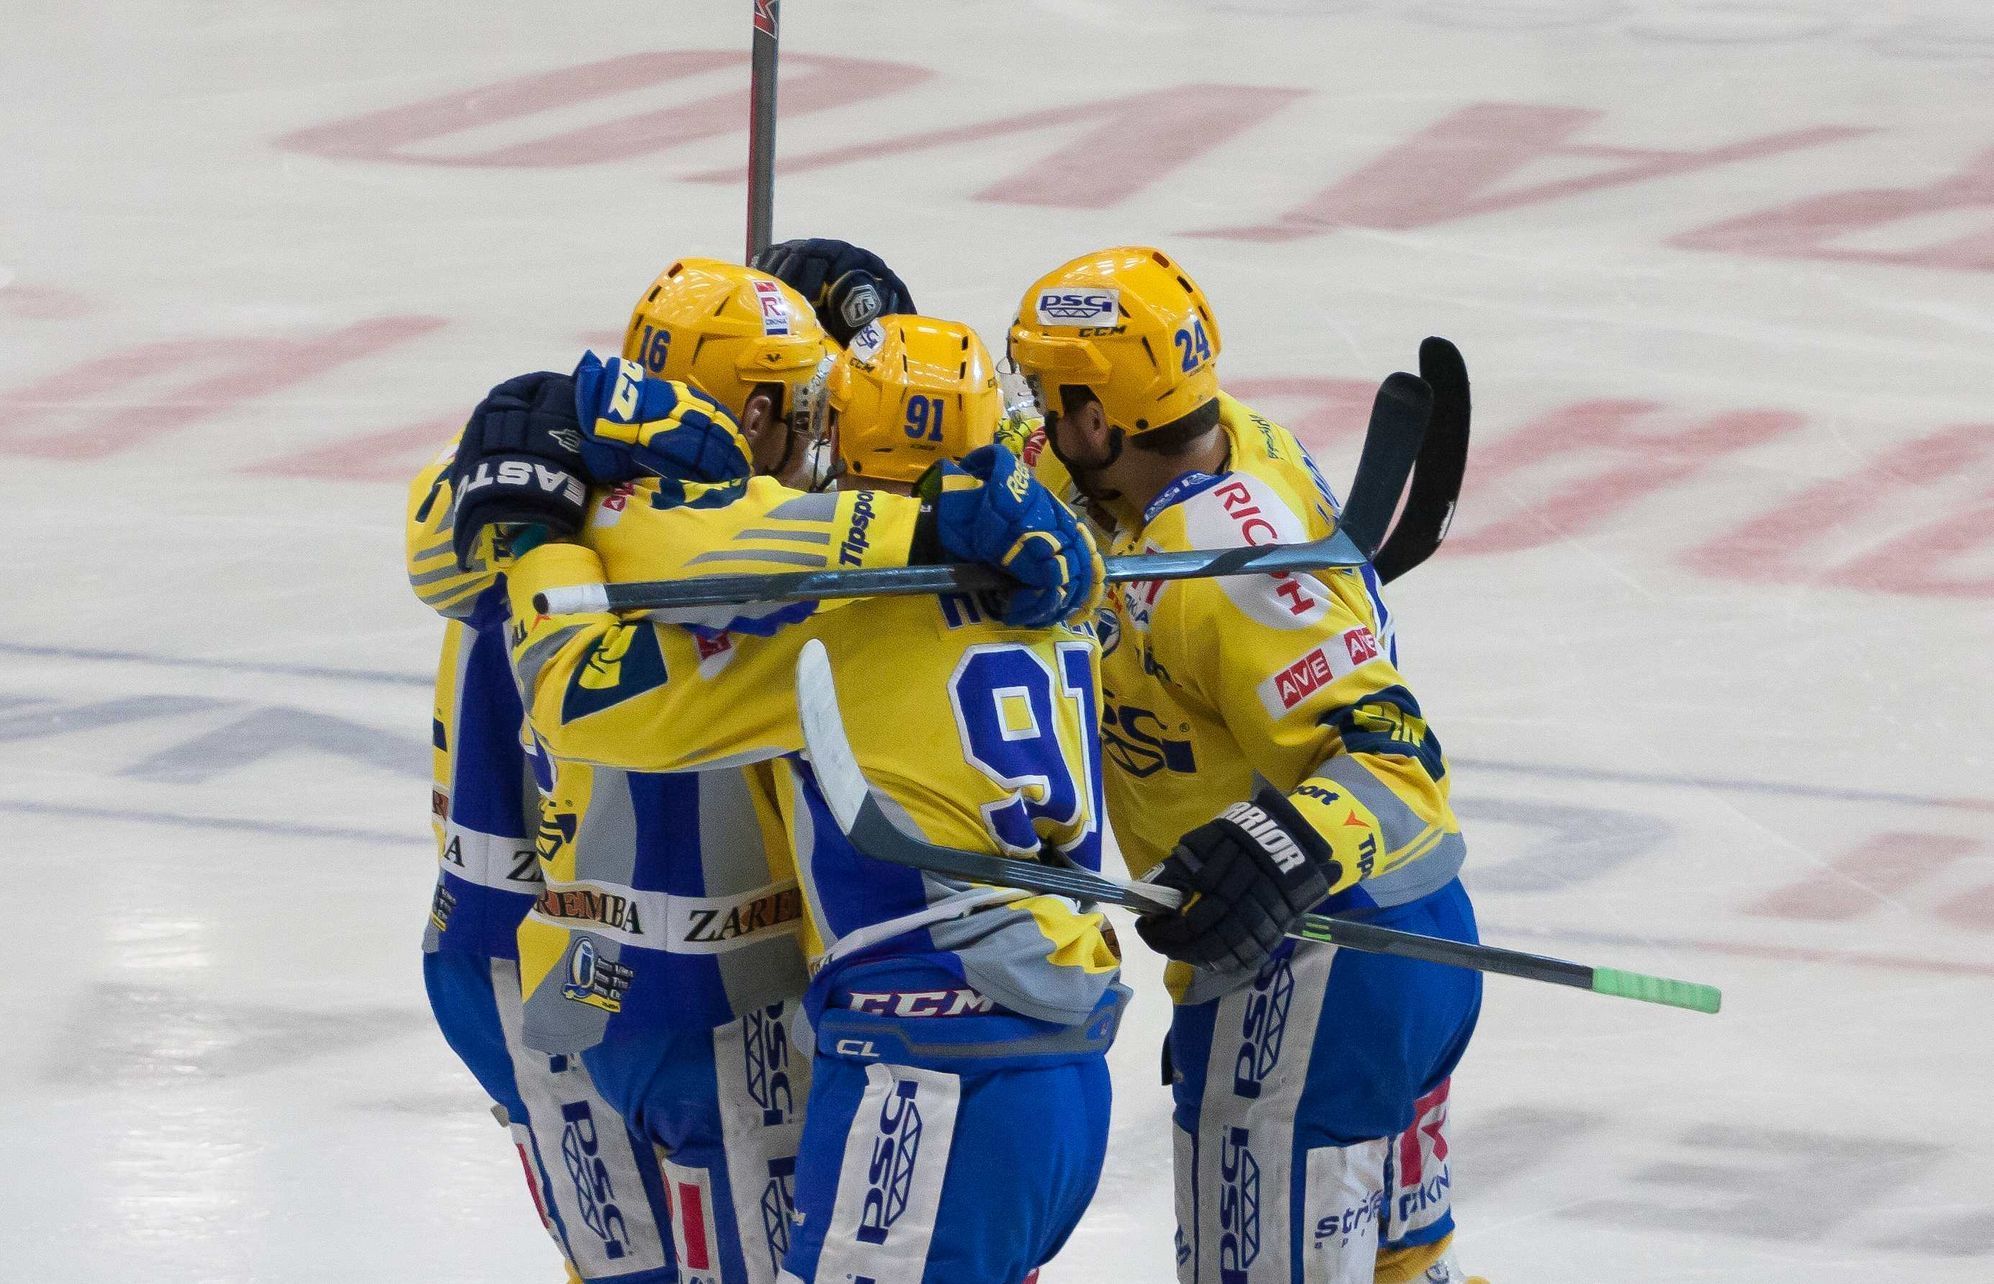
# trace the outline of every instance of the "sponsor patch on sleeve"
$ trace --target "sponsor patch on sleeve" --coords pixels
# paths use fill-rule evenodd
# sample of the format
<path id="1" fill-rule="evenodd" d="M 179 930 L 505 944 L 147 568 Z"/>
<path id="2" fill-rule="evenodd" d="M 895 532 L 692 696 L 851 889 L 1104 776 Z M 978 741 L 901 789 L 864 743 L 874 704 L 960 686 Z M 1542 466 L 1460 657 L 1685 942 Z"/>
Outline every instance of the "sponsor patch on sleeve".
<path id="1" fill-rule="evenodd" d="M 1270 715 L 1278 718 L 1301 703 L 1317 690 L 1369 663 L 1380 658 L 1380 647 L 1369 626 L 1359 624 L 1313 648 L 1263 682 L 1258 689 L 1263 705 Z"/>

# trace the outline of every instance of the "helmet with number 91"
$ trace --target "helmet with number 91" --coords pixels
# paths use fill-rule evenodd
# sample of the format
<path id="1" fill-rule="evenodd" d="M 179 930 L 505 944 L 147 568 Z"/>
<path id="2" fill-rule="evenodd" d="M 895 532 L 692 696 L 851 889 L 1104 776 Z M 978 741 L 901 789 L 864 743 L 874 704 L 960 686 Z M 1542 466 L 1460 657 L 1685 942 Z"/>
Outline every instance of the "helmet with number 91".
<path id="1" fill-rule="evenodd" d="M 1132 246 L 1100 250 L 1072 260 L 1039 279 L 1025 292 L 1009 336 L 1008 353 L 1048 414 L 1060 413 L 1062 387 L 1084 387 L 1100 400 L 1109 426 L 1131 437 L 1170 427 L 1214 401 L 1219 392 L 1214 362 L 1220 351 L 1220 332 L 1204 292 L 1172 258 L 1152 247 Z"/>
<path id="2" fill-rule="evenodd" d="M 624 359 L 641 363 L 652 377 L 690 383 L 739 416 L 759 384 L 779 384 L 787 391 L 781 411 L 798 427 L 809 417 L 821 367 L 837 352 L 803 298 L 771 275 L 713 259 L 689 258 L 672 263 L 650 286 L 634 308 L 622 350 Z"/>
<path id="3" fill-rule="evenodd" d="M 878 481 L 913 482 L 937 460 L 955 459 L 992 442 L 1004 407 L 993 361 L 984 344 L 966 324 L 918 316 L 890 314 L 864 326 L 831 368 L 824 398 L 842 462 L 854 477 Z"/>

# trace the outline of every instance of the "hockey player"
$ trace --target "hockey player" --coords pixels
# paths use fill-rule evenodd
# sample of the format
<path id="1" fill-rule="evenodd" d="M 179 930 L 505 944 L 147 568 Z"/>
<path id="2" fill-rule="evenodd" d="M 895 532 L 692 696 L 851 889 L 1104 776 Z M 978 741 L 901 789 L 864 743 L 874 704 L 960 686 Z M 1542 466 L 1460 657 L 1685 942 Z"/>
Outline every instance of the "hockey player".
<path id="1" fill-rule="evenodd" d="M 673 1284 L 679 1278 L 673 1261 L 658 1165 L 650 1144 L 631 1135 L 576 1058 L 535 1053 L 523 1044 L 516 930 L 543 888 L 533 842 L 539 802 L 522 746 L 523 714 L 507 657 L 509 614 L 503 578 L 480 553 L 472 570 L 461 569 L 451 533 L 456 502 L 447 477 L 454 446 L 423 470 L 410 489 L 406 549 L 411 582 L 419 598 L 445 617 L 445 635 L 434 692 L 432 814 L 440 867 L 423 944 L 423 974 L 433 1013 L 447 1041 L 494 1102 L 494 1113 L 513 1135 L 537 1214 L 563 1254 L 573 1278 L 628 1284 Z"/>
<path id="2" fill-rule="evenodd" d="M 1448 1079 L 1474 1028 L 1480 993 L 1477 973 L 1279 939 L 1298 914 L 1314 908 L 1460 940 L 1477 939 L 1472 909 L 1456 876 L 1464 857 L 1441 748 L 1397 666 L 1397 640 L 1369 567 L 1344 571 L 1116 585 L 1104 621 L 1104 733 L 1110 815 L 1130 870 L 1192 894 L 1181 912 L 1139 920 L 1143 939 L 1177 961 L 1167 976 L 1177 1005 L 1165 1052 L 1175 1099 L 1179 1277 L 1185 1284 L 1463 1280 L 1452 1258 L 1446 1120 Z M 1204 294 L 1169 256 L 1144 246 L 1088 253 L 1048 273 L 1023 294 L 1008 349 L 1044 409 L 1046 442 L 1091 502 L 1119 524 L 1118 553 L 1313 540 L 1332 531 L 1339 505 L 1306 452 L 1289 432 L 1220 392 L 1215 371 L 1220 331 Z"/>
<path id="3" fill-rule="evenodd" d="M 1109 1086 L 1104 1057 L 1125 995 L 1104 921 L 1056 898 L 965 885 L 859 857 L 836 830 L 800 748 L 792 673 L 803 640 L 819 637 L 853 685 L 884 675 L 852 729 L 858 752 L 896 803 L 937 841 L 1022 856 L 1045 842 L 1086 866 L 1098 867 L 1100 840 L 1093 639 L 1085 628 L 1015 628 L 997 618 L 1007 605 L 962 597 L 881 600 L 833 608 L 769 637 L 736 637 L 716 656 L 679 627 L 593 615 L 533 618 L 514 650 L 533 725 L 554 755 L 653 771 L 780 754 L 778 800 L 798 867 L 813 980 L 805 1002 L 815 1031 L 816 1061 L 797 1180 L 797 1219 L 784 1279 L 1016 1284 L 1060 1247 L 1093 1193 L 1105 1145 Z M 826 406 L 850 480 L 878 488 L 829 496 L 744 494 L 755 528 L 745 529 L 724 509 L 654 506 L 642 481 L 612 525 L 589 524 L 582 543 L 548 543 L 513 565 L 509 588 L 524 619 L 534 592 L 574 583 L 724 569 L 794 569 L 783 549 L 810 547 L 813 524 L 890 505 L 931 462 L 965 452 L 989 485 L 956 468 L 926 510 L 915 541 L 947 551 L 986 543 L 1015 549 L 1019 515 L 1032 512 L 1084 545 L 1071 521 L 1010 456 L 987 448 L 1000 406 L 987 352 L 964 326 L 892 316 L 862 331 L 832 370 Z M 964 532 L 994 522 L 1006 530 L 992 538 Z"/>
<path id="4" fill-rule="evenodd" d="M 606 1098 L 659 1155 L 674 1251 L 685 1284 L 771 1284 L 788 1243 L 791 1186 L 810 1062 L 789 1043 L 790 1003 L 805 987 L 794 880 L 772 869 L 771 852 L 785 849 L 772 805 L 773 773 L 767 766 L 672 774 L 637 773 L 534 753 L 543 794 L 535 840 L 547 889 L 517 928 L 525 996 L 520 1037 L 529 1049 L 586 1062 Z M 804 301 L 764 274 L 710 260 L 680 260 L 661 273 L 633 311 L 621 364 L 585 360 L 574 377 L 532 375 L 516 381 L 523 411 L 496 392 L 475 415 L 458 477 L 498 476 L 505 462 L 529 462 L 573 481 L 574 511 L 552 527 L 573 531 L 585 482 L 624 481 L 636 471 L 620 451 L 614 464 L 580 435 L 578 413 L 604 433 L 656 443 L 707 440 L 706 461 L 684 460 L 684 473 L 738 484 L 754 467 L 800 480 L 822 469 L 808 438 L 810 399 L 833 349 Z M 527 522 L 534 514 L 500 506 L 459 522 L 459 541 Z M 639 384 L 639 359 L 664 367 L 669 363 L 713 396 L 682 383 Z M 608 493 L 597 518 L 613 523 L 633 494 L 628 484 Z M 673 486 L 671 498 L 698 506 L 728 491 Z M 653 455 L 646 471 L 673 471 L 673 462 Z"/>

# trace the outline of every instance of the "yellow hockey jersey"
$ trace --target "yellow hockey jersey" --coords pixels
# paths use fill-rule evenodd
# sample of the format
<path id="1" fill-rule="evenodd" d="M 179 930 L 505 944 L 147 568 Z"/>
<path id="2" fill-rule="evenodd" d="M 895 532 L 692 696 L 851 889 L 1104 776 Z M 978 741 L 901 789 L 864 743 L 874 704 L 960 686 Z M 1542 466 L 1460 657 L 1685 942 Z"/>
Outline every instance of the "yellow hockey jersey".
<path id="1" fill-rule="evenodd" d="M 409 578 L 418 597 L 447 617 L 433 728 L 440 873 L 426 945 L 521 959 L 525 1006 L 521 1036 L 529 1047 L 567 1053 L 594 1045 L 614 1021 L 707 1030 L 801 993 L 808 980 L 796 938 L 801 911 L 789 866 L 786 837 L 773 807 L 774 766 L 660 776 L 555 761 L 525 740 L 524 715 L 510 661 L 511 613 L 502 566 L 489 531 L 480 538 L 468 572 L 457 565 L 452 540 L 453 499 L 447 474 L 454 446 L 424 468 L 410 487 L 406 544 Z M 621 426 L 633 436 L 655 427 L 641 422 Z"/>
<path id="2" fill-rule="evenodd" d="M 451 498 L 445 473 L 453 452 L 446 450 L 415 478 L 409 494 L 405 546 L 411 583 L 418 596 L 446 616 L 433 702 L 431 820 L 436 837 L 439 871 L 424 941 L 425 951 L 452 950 L 505 959 L 516 956 L 516 926 L 543 888 L 531 838 L 539 803 L 522 744 L 523 715 L 508 659 L 509 611 L 501 575 L 487 565 L 466 573 L 457 569 L 451 541 Z"/>
<path id="3" fill-rule="evenodd" d="M 1140 875 L 1163 858 L 1182 834 L 1253 794 L 1262 780 L 1283 792 L 1328 842 L 1346 873 L 1332 906 L 1401 904 L 1443 887 L 1459 870 L 1466 850 L 1450 805 L 1445 757 L 1397 666 L 1397 640 L 1371 567 L 1321 572 L 1112 585 L 1103 618 L 1104 741 L 1109 815 L 1129 868 Z M 1230 448 L 1227 472 L 1185 474 L 1156 497 L 1136 529 L 1122 533 L 1116 554 L 1294 542 L 1322 538 L 1333 530 L 1339 505 L 1305 450 L 1287 430 L 1223 395 L 1221 424 Z"/>
<path id="4" fill-rule="evenodd" d="M 1084 865 L 1099 868 L 1100 832 L 1097 647 L 1086 630 L 1015 630 L 970 597 L 875 599 L 832 609 L 768 635 L 706 640 L 677 626 L 604 615 L 532 616 L 531 595 L 559 585 L 711 572 L 796 569 L 799 548 L 835 564 L 838 549 L 880 538 L 881 524 L 912 520 L 913 502 L 865 491 L 805 496 L 760 479 L 726 509 L 657 508 L 636 482 L 611 522 L 596 508 L 580 543 L 547 544 L 518 560 L 509 573 L 514 608 L 522 622 L 513 655 L 534 731 L 556 758 L 662 772 L 779 758 L 776 802 L 788 831 L 805 913 L 804 945 L 818 974 L 811 1006 L 891 1004 L 863 965 L 891 963 L 893 994 L 940 994 L 943 1011 L 982 1011 L 992 1005 L 1064 1025 L 1085 1021 L 1114 981 L 1119 962 L 1103 919 L 1056 898 L 974 887 L 861 857 L 839 835 L 805 762 L 793 693 L 795 662 L 805 640 L 821 637 L 831 654 L 855 751 L 875 783 L 933 842 L 1019 856 L 1043 842 Z"/>

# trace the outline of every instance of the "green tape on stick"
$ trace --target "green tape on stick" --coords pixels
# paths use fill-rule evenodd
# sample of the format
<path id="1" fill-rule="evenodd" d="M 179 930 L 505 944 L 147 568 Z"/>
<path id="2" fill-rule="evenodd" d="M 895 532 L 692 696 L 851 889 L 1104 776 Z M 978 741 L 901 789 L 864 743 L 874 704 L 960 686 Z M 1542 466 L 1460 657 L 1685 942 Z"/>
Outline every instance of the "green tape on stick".
<path id="1" fill-rule="evenodd" d="M 1595 992 L 1711 1014 L 1719 1013 L 1722 994 L 1716 987 L 1605 967 L 1596 967 L 1592 987 Z"/>

